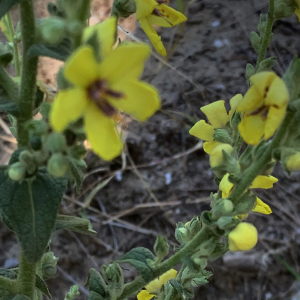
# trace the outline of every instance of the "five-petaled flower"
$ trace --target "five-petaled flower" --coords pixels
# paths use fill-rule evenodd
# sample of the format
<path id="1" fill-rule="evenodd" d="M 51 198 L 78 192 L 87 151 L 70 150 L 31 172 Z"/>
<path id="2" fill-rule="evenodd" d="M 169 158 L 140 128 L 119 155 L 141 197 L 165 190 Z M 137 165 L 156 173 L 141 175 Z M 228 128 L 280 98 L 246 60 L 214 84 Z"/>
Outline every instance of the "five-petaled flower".
<path id="1" fill-rule="evenodd" d="M 165 283 L 171 279 L 175 278 L 177 274 L 177 271 L 173 269 L 170 270 L 163 274 L 158 278 L 152 281 L 147 285 L 145 286 L 146 290 L 142 290 L 137 296 L 137 299 L 140 300 L 149 300 L 151 299 L 159 293 L 161 288 Z"/>
<path id="2" fill-rule="evenodd" d="M 274 133 L 281 123 L 285 115 L 289 99 L 289 94 L 284 82 L 282 79 L 272 72 L 262 72 L 252 76 L 250 79 L 253 85 L 249 89 L 245 95 L 243 100 L 238 106 L 237 111 L 244 113 L 244 116 L 239 125 L 239 130 L 245 142 L 252 145 L 257 145 L 263 137 L 265 141 L 275 134 Z"/>
<path id="3" fill-rule="evenodd" d="M 164 56 L 166 55 L 166 51 L 160 37 L 155 30 L 152 25 L 156 25 L 164 27 L 172 27 L 181 23 L 188 19 L 181 13 L 163 3 L 168 3 L 168 0 L 135 0 L 136 4 L 136 17 L 140 23 L 141 27 L 147 35 L 149 39 L 158 53 Z"/>
<path id="4" fill-rule="evenodd" d="M 267 189 L 272 188 L 274 183 L 275 183 L 279 180 L 278 179 L 272 176 L 270 176 L 258 175 L 254 180 L 251 186 L 250 185 L 250 189 L 259 188 Z M 227 198 L 229 197 L 232 190 L 234 186 L 234 184 L 229 181 L 229 173 L 228 173 L 223 176 L 223 177 L 219 185 L 219 187 L 222 192 L 222 198 L 226 199 Z M 257 212 L 264 214 L 271 214 L 272 212 L 271 208 L 259 198 L 257 196 L 256 199 L 256 205 L 252 210 L 252 211 Z"/>
<path id="5" fill-rule="evenodd" d="M 244 222 L 243 222 L 241 223 L 240 223 L 230 232 L 228 236 L 229 250 L 234 251 L 246 251 L 251 249 L 257 244 L 258 238 L 257 229 L 252 224 Z"/>
<path id="6" fill-rule="evenodd" d="M 66 128 L 68 124 L 82 117 L 84 118 L 84 124 L 87 137 L 95 153 L 106 160 L 110 160 L 119 155 L 122 149 L 122 142 L 116 127 L 114 118 L 119 110 L 127 113 L 131 115 L 139 121 L 144 121 L 150 117 L 160 106 L 158 91 L 152 86 L 144 82 L 137 80 L 143 70 L 144 62 L 150 54 L 150 48 L 145 44 L 125 43 L 113 50 L 112 49 L 115 39 L 108 32 L 115 32 L 116 23 L 109 20 L 107 24 L 109 28 L 99 31 L 101 46 L 103 50 L 101 62 L 98 62 L 95 57 L 94 49 L 88 45 L 84 45 L 78 48 L 71 56 L 66 63 L 64 69 L 64 74 L 67 80 L 74 85 L 73 87 L 59 92 L 57 97 L 54 102 L 51 112 L 50 119 L 52 126 L 56 131 L 61 132 Z"/>
<path id="7" fill-rule="evenodd" d="M 220 128 L 225 128 L 226 124 L 230 121 L 239 104 L 243 98 L 241 94 L 238 94 L 232 98 L 231 97 L 230 103 L 231 109 L 228 114 L 224 105 L 225 101 L 223 100 L 219 100 L 205 106 L 201 107 L 201 111 L 205 114 L 208 120 L 208 124 L 203 120 L 198 121 L 190 130 L 189 133 L 197 137 L 206 141 L 203 145 L 203 148 L 206 153 L 210 154 L 213 149 L 221 143 L 214 140 L 214 135 L 215 129 Z"/>

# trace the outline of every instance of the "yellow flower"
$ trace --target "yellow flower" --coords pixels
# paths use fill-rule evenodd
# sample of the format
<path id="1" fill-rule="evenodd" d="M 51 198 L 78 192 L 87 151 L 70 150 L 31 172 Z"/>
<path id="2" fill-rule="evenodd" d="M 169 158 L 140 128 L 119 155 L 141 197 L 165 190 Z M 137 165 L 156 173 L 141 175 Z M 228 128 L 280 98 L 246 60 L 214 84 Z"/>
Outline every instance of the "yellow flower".
<path id="1" fill-rule="evenodd" d="M 299 171 L 300 169 L 300 152 L 298 152 L 288 157 L 285 163 L 285 166 L 287 170 L 291 172 L 294 171 Z"/>
<path id="2" fill-rule="evenodd" d="M 92 148 L 96 154 L 106 160 L 110 160 L 119 155 L 122 149 L 122 142 L 115 125 L 114 118 L 119 110 L 127 113 L 131 115 L 139 121 L 144 121 L 150 117 L 160 106 L 158 91 L 150 85 L 144 82 L 137 80 L 143 70 L 144 62 L 150 54 L 150 48 L 145 44 L 125 43 L 113 50 L 112 49 L 114 41 L 106 31 L 101 30 L 105 36 L 101 39 L 104 58 L 100 63 L 96 60 L 93 48 L 87 45 L 79 48 L 73 53 L 66 63 L 64 69 L 64 74 L 67 80 L 74 85 L 73 87 L 59 92 L 53 104 L 50 116 L 50 122 L 55 131 L 61 132 L 66 128 L 68 124 L 75 121 L 81 117 L 84 118 L 85 131 Z M 116 22 L 110 22 L 110 26 L 116 27 Z M 115 32 L 112 29 L 108 32 Z"/>
<path id="3" fill-rule="evenodd" d="M 252 249 L 257 244 L 258 238 L 257 230 L 252 224 L 244 222 L 240 223 L 230 232 L 228 236 L 229 246 L 229 250 L 234 251 L 246 251 Z"/>
<path id="4" fill-rule="evenodd" d="M 166 51 L 164 47 L 160 37 L 155 30 L 152 25 L 155 25 L 165 27 L 172 27 L 181 23 L 187 20 L 187 19 L 183 14 L 164 4 L 168 2 L 168 0 L 135 0 L 136 4 L 136 17 L 140 23 L 142 28 L 147 35 L 149 39 L 158 53 L 164 56 L 166 55 Z"/>
<path id="5" fill-rule="evenodd" d="M 140 300 L 149 300 L 151 299 L 160 292 L 161 287 L 168 281 L 171 279 L 175 278 L 177 274 L 177 271 L 173 269 L 171 269 L 162 275 L 158 278 L 152 281 L 147 285 L 145 286 L 146 290 L 142 290 L 137 296 L 137 299 Z"/>
<path id="6" fill-rule="evenodd" d="M 223 160 L 223 151 L 230 155 L 233 150 L 233 148 L 231 145 L 227 144 L 223 144 L 219 143 L 212 151 L 209 158 L 210 160 L 210 164 L 212 168 L 216 167 L 222 164 Z"/>
<path id="7" fill-rule="evenodd" d="M 253 145 L 257 145 L 263 137 L 265 140 L 269 139 L 274 133 L 280 125 L 285 115 L 289 99 L 289 94 L 284 82 L 282 79 L 272 72 L 262 72 L 252 76 L 250 80 L 253 84 L 246 93 L 243 100 L 238 106 L 237 111 L 245 113 L 243 118 L 239 126 L 240 133 L 246 143 Z"/>
<path id="8" fill-rule="evenodd" d="M 203 144 L 203 148 L 206 153 L 210 154 L 213 149 L 221 143 L 214 141 L 214 130 L 218 128 L 225 128 L 227 122 L 229 122 L 231 118 L 239 104 L 243 99 L 241 94 L 238 94 L 232 98 L 231 97 L 230 103 L 231 109 L 228 114 L 224 105 L 225 101 L 223 100 L 219 100 L 201 108 L 201 111 L 205 114 L 207 118 L 209 123 L 207 123 L 203 120 L 198 121 L 190 130 L 189 133 L 197 137 L 206 141 L 208 141 Z"/>
<path id="9" fill-rule="evenodd" d="M 274 183 L 278 181 L 278 179 L 272 176 L 268 176 L 258 175 L 254 180 L 250 188 L 260 188 L 267 189 L 272 188 Z M 228 198 L 234 186 L 234 184 L 229 181 L 229 173 L 228 173 L 223 176 L 223 177 L 219 185 L 219 188 L 222 192 L 222 198 L 226 199 L 227 198 Z M 272 212 L 271 208 L 259 198 L 257 196 L 256 198 L 256 205 L 252 211 L 257 212 L 264 214 L 271 214 Z"/>

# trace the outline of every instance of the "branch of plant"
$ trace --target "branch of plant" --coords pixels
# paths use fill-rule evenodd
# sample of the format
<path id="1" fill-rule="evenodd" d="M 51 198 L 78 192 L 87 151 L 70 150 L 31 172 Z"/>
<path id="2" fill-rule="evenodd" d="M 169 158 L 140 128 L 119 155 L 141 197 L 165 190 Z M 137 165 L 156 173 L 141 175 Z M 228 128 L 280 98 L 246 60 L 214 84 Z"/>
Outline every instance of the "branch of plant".
<path id="1" fill-rule="evenodd" d="M 0 276 L 0 283 L 1 289 L 7 290 L 10 293 L 15 293 L 16 289 L 16 281 L 2 276 Z"/>
<path id="2" fill-rule="evenodd" d="M 267 22 L 266 29 L 263 35 L 263 39 L 261 43 L 259 52 L 256 64 L 255 71 L 257 72 L 260 63 L 264 60 L 265 56 L 269 44 L 270 38 L 271 33 L 272 35 L 272 30 L 274 19 L 274 0 L 270 0 L 269 5 L 269 9 Z"/>

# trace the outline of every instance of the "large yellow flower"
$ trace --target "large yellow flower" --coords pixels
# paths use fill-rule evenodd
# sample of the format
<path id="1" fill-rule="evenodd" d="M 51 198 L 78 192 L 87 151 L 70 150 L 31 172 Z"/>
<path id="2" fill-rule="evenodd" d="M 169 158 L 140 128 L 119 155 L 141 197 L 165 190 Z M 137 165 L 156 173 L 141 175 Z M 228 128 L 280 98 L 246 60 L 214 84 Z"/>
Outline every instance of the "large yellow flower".
<path id="1" fill-rule="evenodd" d="M 213 136 L 215 129 L 220 128 L 225 128 L 227 122 L 229 122 L 236 109 L 243 98 L 241 94 L 238 94 L 232 98 L 231 97 L 230 103 L 231 109 L 228 114 L 224 105 L 225 101 L 223 100 L 219 100 L 201 108 L 201 110 L 206 116 L 208 120 L 208 124 L 203 120 L 198 121 L 190 130 L 189 133 L 197 137 L 206 141 L 208 141 L 203 144 L 203 148 L 206 153 L 210 154 L 215 147 L 221 143 L 215 141 Z"/>
<path id="2" fill-rule="evenodd" d="M 252 224 L 244 222 L 240 223 L 229 233 L 228 238 L 229 246 L 229 250 L 234 251 L 246 251 L 252 249 L 257 244 L 258 238 L 257 229 Z"/>
<path id="3" fill-rule="evenodd" d="M 162 275 L 158 278 L 152 281 L 147 285 L 145 286 L 146 290 L 142 290 L 137 296 L 137 299 L 140 300 L 149 300 L 151 299 L 160 292 L 161 287 L 169 280 L 175 278 L 177 274 L 177 271 L 173 269 L 171 269 Z"/>
<path id="4" fill-rule="evenodd" d="M 164 3 L 168 3 L 168 0 L 135 0 L 136 4 L 136 17 L 140 23 L 142 28 L 147 35 L 149 39 L 158 53 L 164 56 L 166 55 L 166 51 L 160 37 L 155 30 L 152 25 L 156 25 L 164 27 L 172 27 L 181 23 L 187 20 L 187 19 L 183 14 L 164 4 Z"/>
<path id="5" fill-rule="evenodd" d="M 289 94 L 284 82 L 282 79 L 272 72 L 262 72 L 252 76 L 250 79 L 253 85 L 249 89 L 245 95 L 243 100 L 238 106 L 237 111 L 244 112 L 244 116 L 239 126 L 240 133 L 246 143 L 253 145 L 257 145 L 263 137 L 265 140 L 269 139 L 277 129 L 281 123 L 285 115 L 289 99 Z"/>
<path id="6" fill-rule="evenodd" d="M 272 188 L 274 183 L 278 181 L 278 179 L 272 176 L 268 176 L 258 175 L 254 180 L 250 188 L 260 188 L 267 189 Z M 222 192 L 222 198 L 226 199 L 227 198 L 228 198 L 234 186 L 234 184 L 229 181 L 229 173 L 227 173 L 222 179 L 219 185 L 219 188 Z M 259 198 L 257 196 L 256 201 L 256 205 L 252 211 L 257 212 L 264 214 L 271 214 L 272 212 L 271 208 Z"/>
<path id="7" fill-rule="evenodd" d="M 102 34 L 108 38 L 101 38 L 101 46 L 104 51 L 102 54 L 103 60 L 99 63 L 95 57 L 93 48 L 87 45 L 79 48 L 73 53 L 66 63 L 64 69 L 64 74 L 67 80 L 74 85 L 72 88 L 60 91 L 53 104 L 50 117 L 51 124 L 55 131 L 61 132 L 66 128 L 69 123 L 83 117 L 87 137 L 95 153 L 106 160 L 110 160 L 119 155 L 122 149 L 122 142 L 116 128 L 114 118 L 119 110 L 128 113 L 140 121 L 144 121 L 148 118 L 159 108 L 160 104 L 158 92 L 154 87 L 144 82 L 137 80 L 143 70 L 144 62 L 150 54 L 150 48 L 145 44 L 125 43 L 113 50 L 112 47 L 115 39 L 108 35 L 106 31 L 101 30 L 98 34 Z M 110 24 L 116 28 L 115 22 L 110 22 Z M 113 29 L 108 32 L 115 32 Z"/>

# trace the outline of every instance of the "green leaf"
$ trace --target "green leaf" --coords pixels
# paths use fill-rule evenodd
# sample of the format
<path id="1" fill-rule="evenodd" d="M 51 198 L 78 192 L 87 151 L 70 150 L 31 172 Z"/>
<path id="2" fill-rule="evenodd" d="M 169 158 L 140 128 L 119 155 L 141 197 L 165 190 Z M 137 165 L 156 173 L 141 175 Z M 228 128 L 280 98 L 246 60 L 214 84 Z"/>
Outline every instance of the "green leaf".
<path id="1" fill-rule="evenodd" d="M 79 290 L 79 289 L 78 285 L 75 285 L 71 287 L 69 291 L 66 295 L 64 299 L 65 300 L 72 300 L 76 298 L 76 297 L 80 295 Z"/>
<path id="2" fill-rule="evenodd" d="M 123 263 L 128 263 L 135 267 L 145 281 L 149 281 L 151 280 L 153 276 L 153 272 L 151 268 L 148 264 L 149 261 L 153 261 L 155 258 L 154 254 L 148 249 L 143 247 L 139 247 L 131 250 L 122 257 L 118 262 Z"/>
<path id="3" fill-rule="evenodd" d="M 83 180 L 84 178 L 84 174 L 78 167 L 75 163 L 73 159 L 69 158 L 68 160 L 69 162 L 70 170 L 72 177 L 72 179 L 74 179 L 76 186 L 76 193 L 79 194 L 82 187 Z"/>
<path id="4" fill-rule="evenodd" d="M 17 294 L 13 295 L 8 295 L 0 298 L 0 300 L 32 300 L 28 297 L 23 295 Z"/>
<path id="5" fill-rule="evenodd" d="M 51 295 L 45 282 L 40 276 L 36 274 L 35 288 L 36 287 L 38 289 L 48 297 L 48 298 L 52 299 Z"/>
<path id="6" fill-rule="evenodd" d="M 100 295 L 92 291 L 89 293 L 89 295 L 88 300 L 104 300 L 104 298 Z"/>
<path id="7" fill-rule="evenodd" d="M 300 84 L 300 60 L 298 57 L 294 57 L 290 65 L 286 71 L 282 78 L 287 86 L 289 92 L 290 98 L 291 102 L 292 101 L 298 98 L 299 94 Z"/>
<path id="8" fill-rule="evenodd" d="M 90 272 L 86 286 L 88 286 L 90 292 L 95 292 L 93 293 L 97 294 L 103 298 L 99 298 L 100 299 L 102 299 L 106 297 L 108 295 L 107 286 L 103 278 L 99 272 L 92 268 L 90 271 Z M 97 299 L 98 299 L 98 298 L 94 298 Z"/>
<path id="9" fill-rule="evenodd" d="M 0 268 L 0 276 L 2 276 L 13 280 L 17 278 L 17 274 L 14 270 L 8 269 Z"/>
<path id="10" fill-rule="evenodd" d="M 0 18 L 1 18 L 15 5 L 22 1 L 23 0 L 0 0 Z"/>
<path id="11" fill-rule="evenodd" d="M 95 235 L 98 233 L 97 232 L 93 230 L 91 224 L 89 220 L 73 216 L 63 215 L 58 215 L 56 221 L 55 226 L 55 230 L 65 229 L 84 234 L 89 235 Z"/>
<path id="12" fill-rule="evenodd" d="M 58 208 L 67 185 L 66 179 L 58 178 L 54 178 L 43 170 L 40 170 L 33 179 L 26 179 L 21 183 L 10 180 L 6 171 L 8 169 L 3 166 L 0 170 L 0 212 L 4 222 L 13 229 L 17 236 L 27 259 L 30 262 L 36 262 L 41 258 L 47 246 L 55 224 Z"/>
<path id="13" fill-rule="evenodd" d="M 71 44 L 70 40 L 65 38 L 60 44 L 56 45 L 35 44 L 32 45 L 28 50 L 26 54 L 27 58 L 30 58 L 40 56 L 44 56 L 49 57 L 63 61 L 64 61 L 70 56 L 71 52 Z"/>
<path id="14" fill-rule="evenodd" d="M 15 116 L 19 116 L 20 110 L 19 111 L 19 106 L 15 103 L 11 101 L 7 93 L 0 87 L 0 112 L 8 113 L 13 115 Z"/>
<path id="15" fill-rule="evenodd" d="M 277 59 L 277 57 L 276 56 L 272 56 L 270 57 L 269 57 L 265 59 L 261 62 L 260 62 L 257 72 L 267 71 L 267 70 L 271 69 L 274 65 Z"/>

